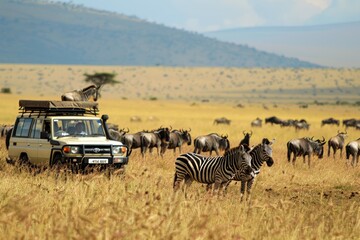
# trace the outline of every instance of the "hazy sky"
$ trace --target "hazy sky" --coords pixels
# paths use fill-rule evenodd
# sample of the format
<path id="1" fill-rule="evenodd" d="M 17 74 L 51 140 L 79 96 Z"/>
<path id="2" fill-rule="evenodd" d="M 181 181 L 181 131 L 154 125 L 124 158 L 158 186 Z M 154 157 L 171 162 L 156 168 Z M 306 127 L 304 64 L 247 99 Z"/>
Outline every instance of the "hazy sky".
<path id="1" fill-rule="evenodd" d="M 203 32 L 240 27 L 265 26 L 284 26 L 325 24 L 330 23 L 353 21 L 360 21 L 360 0 L 59 0 L 63 2 L 71 2 L 75 4 L 80 4 L 89 7 L 121 13 L 168 26 L 191 31 Z"/>

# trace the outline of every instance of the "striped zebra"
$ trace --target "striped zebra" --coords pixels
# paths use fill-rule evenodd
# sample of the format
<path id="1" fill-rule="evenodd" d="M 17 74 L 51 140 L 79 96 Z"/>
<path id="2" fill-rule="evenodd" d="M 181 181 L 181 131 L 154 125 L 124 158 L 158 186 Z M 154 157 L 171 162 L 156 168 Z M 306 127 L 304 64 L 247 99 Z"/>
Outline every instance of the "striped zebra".
<path id="1" fill-rule="evenodd" d="M 241 187 L 240 191 L 241 199 L 242 200 L 244 195 L 245 189 L 245 185 L 247 185 L 247 199 L 249 198 L 250 194 L 251 188 L 255 179 L 255 176 L 260 173 L 260 168 L 265 161 L 270 168 L 272 166 L 274 162 L 272 156 L 272 146 L 270 146 L 274 143 L 275 139 L 271 142 L 266 138 L 264 138 L 261 144 L 259 144 L 250 150 L 251 161 L 251 165 L 254 172 L 254 174 L 250 174 L 245 171 L 242 170 L 237 172 L 235 176 L 232 180 L 237 181 L 241 181 Z M 225 188 L 225 192 L 230 182 L 230 181 L 226 184 Z"/>
<path id="2" fill-rule="evenodd" d="M 240 170 L 248 174 L 252 174 L 251 159 L 250 155 L 247 151 L 246 147 L 242 146 L 239 146 L 234 148 L 227 150 L 223 156 L 207 157 L 194 153 L 188 153 L 180 155 L 175 162 L 175 174 L 173 187 L 175 192 L 179 187 L 181 182 L 184 180 L 187 187 L 189 187 L 194 180 L 200 183 L 210 184 L 215 183 L 214 190 L 219 190 L 234 177 L 236 172 Z"/>

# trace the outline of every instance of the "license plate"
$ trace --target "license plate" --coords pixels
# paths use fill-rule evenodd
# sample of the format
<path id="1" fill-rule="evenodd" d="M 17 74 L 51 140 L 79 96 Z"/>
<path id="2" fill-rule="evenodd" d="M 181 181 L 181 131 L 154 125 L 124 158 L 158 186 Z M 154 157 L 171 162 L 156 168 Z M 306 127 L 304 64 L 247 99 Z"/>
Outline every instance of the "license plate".
<path id="1" fill-rule="evenodd" d="M 90 164 L 107 164 L 108 163 L 108 159 L 89 159 L 88 162 Z"/>

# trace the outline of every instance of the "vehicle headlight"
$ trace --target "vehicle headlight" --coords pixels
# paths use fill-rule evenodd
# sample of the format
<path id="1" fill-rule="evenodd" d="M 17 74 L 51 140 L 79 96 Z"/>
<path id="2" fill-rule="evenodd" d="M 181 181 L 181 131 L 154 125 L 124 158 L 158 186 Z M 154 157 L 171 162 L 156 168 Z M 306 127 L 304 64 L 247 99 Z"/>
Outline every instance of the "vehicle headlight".
<path id="1" fill-rule="evenodd" d="M 126 155 L 127 151 L 127 148 L 124 146 L 113 146 L 112 151 L 113 155 L 114 154 Z"/>
<path id="2" fill-rule="evenodd" d="M 73 154 L 80 153 L 80 147 L 76 146 L 64 146 L 63 148 L 63 152 L 65 153 L 69 153 Z"/>

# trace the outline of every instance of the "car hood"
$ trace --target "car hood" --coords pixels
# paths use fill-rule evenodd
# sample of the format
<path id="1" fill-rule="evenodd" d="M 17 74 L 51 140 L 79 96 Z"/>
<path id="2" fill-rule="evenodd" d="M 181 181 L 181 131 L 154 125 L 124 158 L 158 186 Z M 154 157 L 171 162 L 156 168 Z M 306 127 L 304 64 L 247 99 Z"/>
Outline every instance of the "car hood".
<path id="1" fill-rule="evenodd" d="M 60 142 L 62 146 L 63 145 L 84 145 L 82 144 L 89 145 L 125 145 L 119 141 L 110 140 L 105 138 L 106 137 L 78 137 L 70 136 L 66 136 L 53 140 Z"/>

